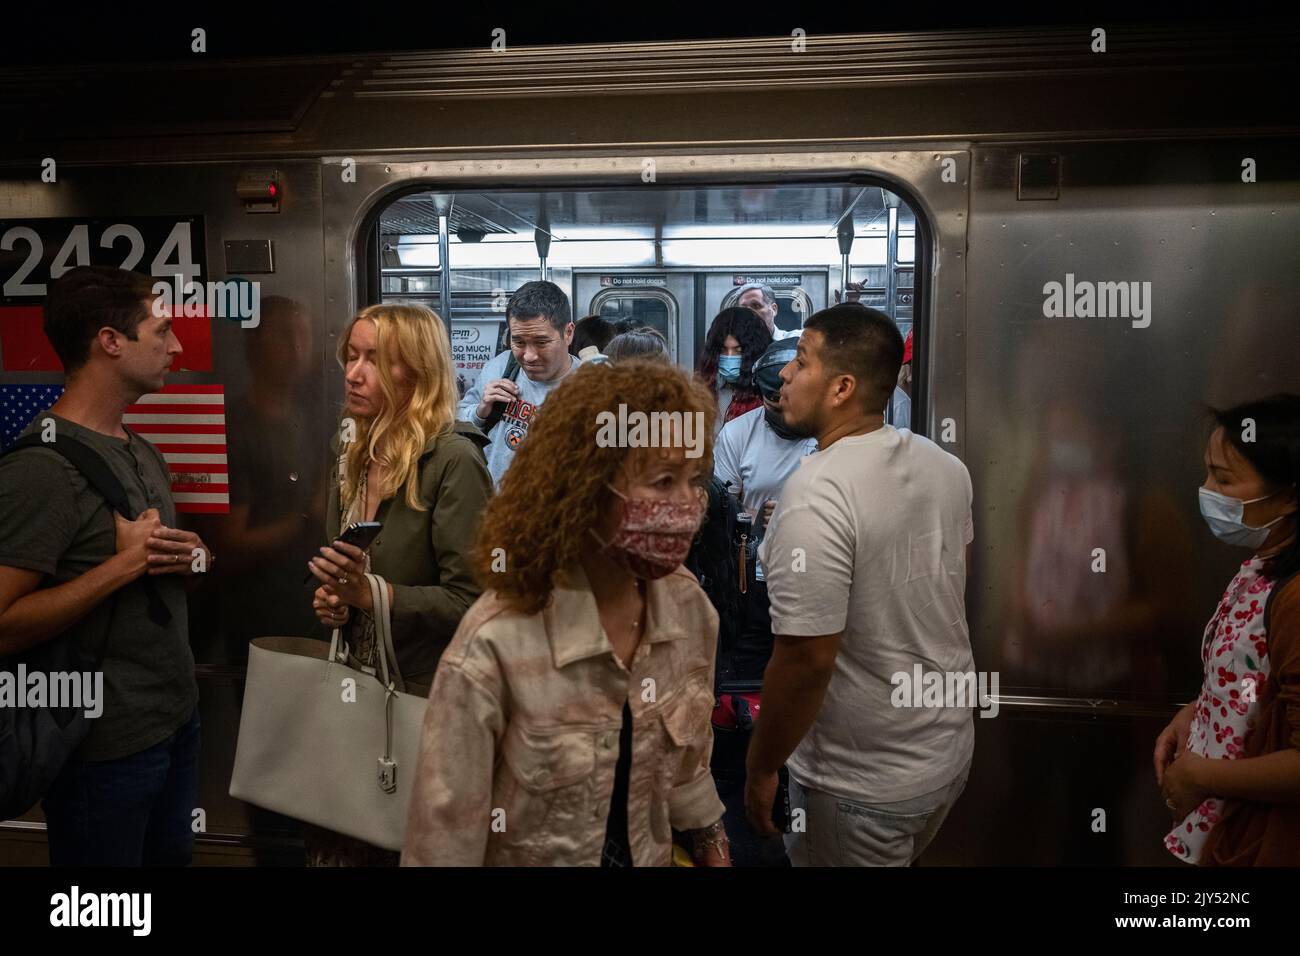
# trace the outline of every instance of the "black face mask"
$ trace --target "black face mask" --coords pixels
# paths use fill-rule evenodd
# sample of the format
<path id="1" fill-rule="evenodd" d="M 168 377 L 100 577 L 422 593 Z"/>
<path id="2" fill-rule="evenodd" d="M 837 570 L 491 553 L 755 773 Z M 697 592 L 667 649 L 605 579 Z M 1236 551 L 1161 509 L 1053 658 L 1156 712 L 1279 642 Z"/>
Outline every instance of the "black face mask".
<path id="1" fill-rule="evenodd" d="M 781 415 L 773 411 L 764 404 L 764 414 L 765 420 L 768 425 L 779 438 L 790 441 L 799 440 L 806 437 L 787 428 Z"/>

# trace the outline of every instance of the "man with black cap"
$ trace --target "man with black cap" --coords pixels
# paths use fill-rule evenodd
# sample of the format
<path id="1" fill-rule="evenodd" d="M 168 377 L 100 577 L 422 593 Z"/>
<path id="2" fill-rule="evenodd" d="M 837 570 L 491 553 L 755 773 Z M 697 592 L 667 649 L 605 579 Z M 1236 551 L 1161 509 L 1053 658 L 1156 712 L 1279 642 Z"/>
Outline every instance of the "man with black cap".
<path id="1" fill-rule="evenodd" d="M 757 713 L 757 688 L 774 647 L 767 588 L 754 545 L 749 546 L 756 575 L 743 596 L 743 621 L 733 646 L 721 648 L 715 677 L 720 703 L 714 722 L 720 729 L 715 742 L 713 765 L 715 781 L 728 810 L 724 817 L 736 865 L 777 864 L 786 862 L 779 841 L 766 846 L 745 820 L 743 807 L 744 765 L 744 742 L 753 723 L 746 718 Z M 752 378 L 764 404 L 725 424 L 714 445 L 715 478 L 731 484 L 731 490 L 740 500 L 743 511 L 752 516 L 756 540 L 771 514 L 785 482 L 797 469 L 802 459 L 816 449 L 816 439 L 796 435 L 787 430 L 778 407 L 782 368 L 795 357 L 799 340 L 797 336 L 773 341 L 753 365 Z"/>
<path id="2" fill-rule="evenodd" d="M 795 337 L 773 341 L 754 364 L 752 371 L 753 382 L 763 401 L 763 406 L 742 415 L 724 425 L 715 444 L 714 474 L 724 482 L 730 482 L 745 511 L 753 516 L 756 530 L 761 528 L 770 516 L 781 487 L 803 458 L 817 448 L 815 438 L 797 435 L 786 429 L 779 407 L 781 369 L 795 356 L 799 339 Z"/>

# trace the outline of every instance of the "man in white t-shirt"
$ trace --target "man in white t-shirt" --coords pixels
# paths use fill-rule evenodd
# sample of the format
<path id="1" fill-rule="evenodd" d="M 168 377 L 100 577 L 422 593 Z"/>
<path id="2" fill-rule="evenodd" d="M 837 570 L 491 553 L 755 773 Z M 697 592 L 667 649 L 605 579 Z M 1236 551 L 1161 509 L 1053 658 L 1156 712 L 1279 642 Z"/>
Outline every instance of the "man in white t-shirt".
<path id="1" fill-rule="evenodd" d="M 884 410 L 895 386 L 903 354 L 903 339 L 887 315 L 860 305 L 845 303 L 809 318 L 794 361 L 783 369 L 780 407 L 787 428 L 817 436 L 818 448 L 787 481 L 759 555 L 766 571 L 775 645 L 764 679 L 763 708 L 748 752 L 746 804 L 750 821 L 761 833 L 776 835 L 770 817 L 781 764 L 789 764 L 791 810 L 803 810 L 804 827 L 785 838 L 794 865 L 910 865 L 927 846 L 965 785 L 973 750 L 972 701 L 899 693 L 900 680 L 930 684 L 930 674 L 975 677 L 964 606 L 967 547 L 973 538 L 970 479 L 964 464 L 925 438 L 884 424 Z"/>

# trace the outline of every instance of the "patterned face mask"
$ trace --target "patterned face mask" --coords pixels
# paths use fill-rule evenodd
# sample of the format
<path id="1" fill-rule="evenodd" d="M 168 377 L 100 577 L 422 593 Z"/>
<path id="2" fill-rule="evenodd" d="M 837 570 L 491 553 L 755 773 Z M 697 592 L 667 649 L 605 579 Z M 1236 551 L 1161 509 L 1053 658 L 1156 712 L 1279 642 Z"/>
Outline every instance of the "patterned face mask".
<path id="1" fill-rule="evenodd" d="M 684 503 L 675 501 L 627 497 L 613 487 L 608 487 L 625 502 L 622 524 L 610 542 L 605 542 L 592 530 L 592 536 L 603 545 L 600 552 L 639 578 L 656 579 L 663 577 L 675 570 L 686 558 L 705 511 L 705 502 L 702 490 L 693 501 Z"/>

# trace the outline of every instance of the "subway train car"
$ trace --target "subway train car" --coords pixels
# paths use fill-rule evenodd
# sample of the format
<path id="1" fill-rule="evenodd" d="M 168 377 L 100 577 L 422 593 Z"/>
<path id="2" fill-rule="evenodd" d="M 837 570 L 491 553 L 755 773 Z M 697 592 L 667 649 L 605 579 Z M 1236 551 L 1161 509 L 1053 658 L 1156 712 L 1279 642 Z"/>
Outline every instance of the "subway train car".
<path id="1" fill-rule="evenodd" d="M 1101 50 L 1091 27 L 511 48 L 152 65 L 0 69 L 0 126 L 10 134 L 0 159 L 0 373 L 6 442 L 58 388 L 60 368 L 38 332 L 48 282 L 78 263 L 108 264 L 190 282 L 237 280 L 259 290 L 256 310 L 189 320 L 170 390 L 208 395 L 208 453 L 172 464 L 178 505 L 222 560 L 189 605 L 204 728 L 197 863 L 301 863 L 298 826 L 229 797 L 249 640 L 264 634 L 318 634 L 301 568 L 323 539 L 324 487 L 344 390 L 335 339 L 360 306 L 406 299 L 427 303 L 449 323 L 462 386 L 503 346 L 504 301 L 522 283 L 544 275 L 568 292 L 575 314 L 635 319 L 663 332 L 679 365 L 692 367 L 710 318 L 748 281 L 767 282 L 780 298 L 779 326 L 794 328 L 851 282 L 915 338 L 913 427 L 965 461 L 974 485 L 975 538 L 966 605 L 977 669 L 997 675 L 992 709 L 978 717 L 971 782 L 922 862 L 928 865 L 1170 864 L 1167 814 L 1151 770 L 1153 740 L 1200 683 L 1200 635 L 1239 557 L 1210 536 L 1197 511 L 1206 402 L 1219 407 L 1300 384 L 1300 121 L 1251 91 L 1295 89 L 1298 31 L 1124 27 L 1108 30 Z M 0 825 L 0 865 L 46 861 L 40 809 Z M 1084 285 L 1109 290 L 1090 311 L 1053 306 Z"/>

